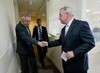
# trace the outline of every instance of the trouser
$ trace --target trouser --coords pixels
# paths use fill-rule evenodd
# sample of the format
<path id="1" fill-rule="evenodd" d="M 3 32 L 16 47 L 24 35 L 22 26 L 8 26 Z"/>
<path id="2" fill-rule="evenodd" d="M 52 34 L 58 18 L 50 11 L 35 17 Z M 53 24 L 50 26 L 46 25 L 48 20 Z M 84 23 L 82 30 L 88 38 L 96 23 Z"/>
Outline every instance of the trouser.
<path id="1" fill-rule="evenodd" d="M 87 71 L 82 71 L 74 72 L 70 72 L 66 70 L 64 70 L 64 73 L 87 73 Z"/>
<path id="2" fill-rule="evenodd" d="M 41 63 L 43 67 L 44 65 L 44 58 L 46 54 L 47 50 L 47 47 L 43 47 L 37 46 L 37 48 L 39 56 L 40 63 Z"/>
<path id="3" fill-rule="evenodd" d="M 62 64 L 63 62 L 63 67 L 64 73 L 87 73 L 87 70 L 82 69 L 80 68 L 79 70 L 79 66 L 77 69 L 77 65 L 75 66 L 76 65 L 72 62 L 69 63 L 68 60 L 66 64 L 66 62 L 62 60 L 63 61 Z M 81 65 L 80 66 L 81 68 Z"/>
<path id="4" fill-rule="evenodd" d="M 21 55 L 19 54 L 21 66 L 21 69 L 22 73 L 30 73 L 29 71 L 28 62 L 28 58 L 32 69 L 32 73 L 38 73 L 37 65 L 34 53 L 31 53 L 27 55 Z"/>

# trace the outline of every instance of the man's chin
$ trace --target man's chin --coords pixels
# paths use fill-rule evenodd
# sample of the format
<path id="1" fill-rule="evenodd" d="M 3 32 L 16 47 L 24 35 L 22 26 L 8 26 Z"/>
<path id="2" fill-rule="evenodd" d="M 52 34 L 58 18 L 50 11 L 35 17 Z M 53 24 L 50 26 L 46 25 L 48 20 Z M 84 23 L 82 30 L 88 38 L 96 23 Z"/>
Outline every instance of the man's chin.
<path id="1" fill-rule="evenodd" d="M 65 23 L 61 21 L 62 25 L 63 24 Z"/>

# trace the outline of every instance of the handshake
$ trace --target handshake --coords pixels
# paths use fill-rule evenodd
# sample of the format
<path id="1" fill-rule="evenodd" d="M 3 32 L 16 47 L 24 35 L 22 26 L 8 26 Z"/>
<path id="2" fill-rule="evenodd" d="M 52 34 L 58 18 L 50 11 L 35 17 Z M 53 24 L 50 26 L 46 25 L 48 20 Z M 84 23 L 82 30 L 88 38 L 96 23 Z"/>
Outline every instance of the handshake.
<path id="1" fill-rule="evenodd" d="M 38 42 L 38 45 L 42 47 L 44 47 L 48 46 L 48 42 L 44 41 L 40 41 L 42 42 Z"/>

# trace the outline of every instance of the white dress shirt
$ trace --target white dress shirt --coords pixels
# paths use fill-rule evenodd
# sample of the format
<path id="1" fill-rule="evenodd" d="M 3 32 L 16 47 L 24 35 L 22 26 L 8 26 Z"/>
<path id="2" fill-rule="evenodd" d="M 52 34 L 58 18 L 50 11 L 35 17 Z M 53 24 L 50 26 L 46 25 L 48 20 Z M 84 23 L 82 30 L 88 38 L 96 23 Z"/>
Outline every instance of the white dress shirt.
<path id="1" fill-rule="evenodd" d="M 70 25 L 71 25 L 74 18 L 72 18 L 69 22 L 69 23 L 65 25 L 65 37 L 69 29 Z"/>

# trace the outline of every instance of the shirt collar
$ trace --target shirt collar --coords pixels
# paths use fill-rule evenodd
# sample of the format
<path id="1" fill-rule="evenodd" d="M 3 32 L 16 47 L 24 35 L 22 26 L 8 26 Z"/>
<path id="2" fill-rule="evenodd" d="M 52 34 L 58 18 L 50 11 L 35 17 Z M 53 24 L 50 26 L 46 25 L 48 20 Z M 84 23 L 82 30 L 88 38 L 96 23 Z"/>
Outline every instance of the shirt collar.
<path id="1" fill-rule="evenodd" d="M 38 28 L 42 28 L 42 26 L 38 26 Z"/>
<path id="2" fill-rule="evenodd" d="M 69 23 L 65 25 L 68 27 L 70 27 L 70 25 L 71 25 L 73 20 L 75 19 L 73 18 L 68 22 Z"/>
<path id="3" fill-rule="evenodd" d="M 26 26 L 21 22 L 23 26 L 24 25 L 26 28 L 28 26 Z"/>

